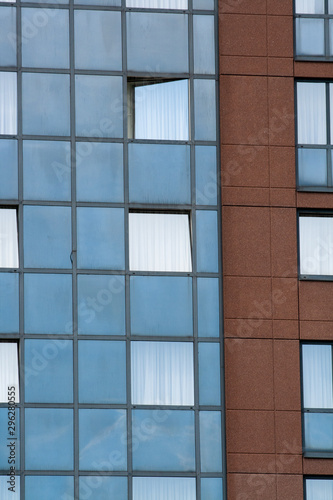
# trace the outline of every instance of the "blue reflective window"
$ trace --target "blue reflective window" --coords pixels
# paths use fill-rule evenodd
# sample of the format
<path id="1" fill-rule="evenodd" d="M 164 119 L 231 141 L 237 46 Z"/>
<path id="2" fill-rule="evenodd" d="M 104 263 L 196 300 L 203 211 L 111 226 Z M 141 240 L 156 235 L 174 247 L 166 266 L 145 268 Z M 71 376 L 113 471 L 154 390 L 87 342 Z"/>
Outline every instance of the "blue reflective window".
<path id="1" fill-rule="evenodd" d="M 125 342 L 113 341 L 100 341 L 84 340 L 79 342 L 79 403 L 98 403 L 103 404 L 122 403 L 126 403 L 126 346 Z"/>
<path id="2" fill-rule="evenodd" d="M 194 79 L 194 110 L 195 132 L 195 139 L 199 140 L 216 141 L 216 110 L 215 87 L 215 80 L 199 79 Z"/>
<path id="3" fill-rule="evenodd" d="M 197 246 L 197 271 L 202 272 L 218 272 L 218 235 L 217 216 L 217 212 L 213 211 L 205 211 L 196 211 Z"/>
<path id="4" fill-rule="evenodd" d="M 19 277 L 17 274 L 7 273 L 0 273 L 0 298 L 1 296 L 0 305 L 0 333 L 13 333 L 18 332 L 19 328 Z"/>
<path id="5" fill-rule="evenodd" d="M 12 66 L 16 65 L 16 7 L 1 7 L 0 10 L 0 66 Z"/>
<path id="6" fill-rule="evenodd" d="M 199 403 L 202 405 L 220 405 L 221 401 L 220 384 L 221 377 L 220 368 L 221 363 L 220 356 L 220 347 L 218 343 L 198 343 L 199 357 Z"/>
<path id="7" fill-rule="evenodd" d="M 327 186 L 328 181 L 327 178 L 327 153 L 326 149 L 304 149 L 300 148 L 298 151 L 298 181 L 300 186 Z"/>
<path id="8" fill-rule="evenodd" d="M 197 282 L 198 306 L 198 335 L 201 337 L 219 337 L 219 282 L 217 278 L 198 278 Z"/>
<path id="9" fill-rule="evenodd" d="M 14 426 L 12 426 L 14 434 L 13 436 L 9 436 L 8 431 L 8 408 L 0 408 L 0 470 L 9 470 L 10 465 L 15 465 L 16 470 L 20 468 L 20 437 L 19 428 L 20 424 L 19 413 L 19 409 L 15 409 L 15 419 L 13 420 Z M 12 450 L 15 456 L 15 464 L 8 464 L 8 458 Z M 8 440 L 9 437 L 16 438 L 14 446 L 8 447 L 9 440 Z"/>
<path id="10" fill-rule="evenodd" d="M 71 195 L 71 182 L 70 143 L 58 141 L 23 141 L 23 166 L 24 198 L 29 200 L 70 201 Z"/>
<path id="11" fill-rule="evenodd" d="M 126 426 L 126 410 L 97 409 L 81 409 L 79 412 L 79 469 L 84 470 L 124 471 L 127 467 L 127 450 L 126 443 L 127 439 Z"/>
<path id="12" fill-rule="evenodd" d="M 71 275 L 51 274 L 26 274 L 24 282 L 24 315 L 25 333 L 48 334 L 59 334 L 72 333 L 72 280 Z"/>
<path id="13" fill-rule="evenodd" d="M 193 18 L 193 27 L 194 73 L 211 74 L 215 74 L 215 52 L 214 48 L 215 44 L 214 27 L 214 16 L 199 16 L 195 15 Z"/>
<path id="14" fill-rule="evenodd" d="M 22 64 L 27 67 L 50 68 L 69 68 L 69 15 L 68 10 L 63 9 L 29 8 L 22 8 L 22 28 L 23 32 L 30 30 L 30 36 L 26 43 L 22 42 Z"/>
<path id="15" fill-rule="evenodd" d="M 333 413 L 304 413 L 304 445 L 305 451 L 321 451 L 332 452 L 333 446 Z"/>
<path id="16" fill-rule="evenodd" d="M 24 206 L 24 263 L 25 267 L 36 268 L 44 268 L 48 267 L 61 268 L 72 268 L 71 257 L 72 246 L 71 235 L 71 207 L 31 206 Z"/>
<path id="17" fill-rule="evenodd" d="M 121 39 L 121 12 L 75 10 L 75 65 L 77 69 L 114 70 L 121 70 L 122 66 Z"/>
<path id="18" fill-rule="evenodd" d="M 95 500 L 127 500 L 127 477 L 110 477 L 99 475 L 97 476 L 81 476 L 79 479 L 79 484 L 80 498 L 85 499 L 91 497 Z"/>
<path id="19" fill-rule="evenodd" d="M 74 4 L 90 5 L 109 6 L 121 6 L 121 0 L 74 0 Z"/>
<path id="20" fill-rule="evenodd" d="M 35 470 L 69 470 L 73 469 L 73 410 L 69 409 L 33 408 L 27 408 L 25 411 L 25 459 L 26 469 Z"/>
<path id="21" fill-rule="evenodd" d="M 75 79 L 76 111 L 76 135 L 86 137 L 123 137 L 123 110 L 122 87 L 122 77 L 118 76 L 76 75 Z"/>
<path id="22" fill-rule="evenodd" d="M 221 478 L 201 478 L 201 500 L 223 500 L 223 486 Z"/>
<path id="23" fill-rule="evenodd" d="M 133 410 L 132 430 L 133 454 L 133 470 L 166 471 L 195 471 L 194 414 L 192 411 L 173 410 Z"/>
<path id="24" fill-rule="evenodd" d="M 221 432 L 221 412 L 215 411 L 201 411 L 199 415 L 200 431 L 200 446 L 201 468 L 201 472 L 222 472 L 222 455 Z"/>
<path id="25" fill-rule="evenodd" d="M 77 225 L 78 267 L 88 269 L 124 269 L 125 264 L 124 259 L 124 210 L 120 208 L 97 208 L 79 207 L 77 210 Z"/>
<path id="26" fill-rule="evenodd" d="M 217 195 L 219 187 L 217 185 L 216 153 L 216 147 L 212 146 L 195 146 L 195 162 L 196 184 L 196 203 L 200 205 L 217 205 Z"/>
<path id="27" fill-rule="evenodd" d="M 74 478 L 71 476 L 26 476 L 25 481 L 25 500 L 34 500 L 44 498 L 48 500 L 74 499 Z"/>
<path id="28" fill-rule="evenodd" d="M 53 74 L 22 73 L 22 85 L 23 133 L 34 135 L 54 135 L 62 136 L 69 135 L 70 131 L 70 117 L 69 113 L 70 107 L 70 82 L 69 75 Z"/>
<path id="29" fill-rule="evenodd" d="M 189 336 L 193 334 L 192 313 L 192 278 L 178 277 L 132 276 L 130 283 L 131 317 L 131 333 L 141 335 L 160 335 Z"/>
<path id="30" fill-rule="evenodd" d="M 188 19 L 186 14 L 147 13 L 131 12 L 127 14 L 127 58 L 128 70 L 133 71 L 144 71 L 164 73 L 184 73 L 188 72 Z"/>
<path id="31" fill-rule="evenodd" d="M 50 403 L 68 403 L 73 402 L 73 350 L 72 341 L 68 340 L 38 339 L 34 340 L 25 340 L 25 375 L 24 379 L 25 385 L 25 402 L 41 403 L 43 402 Z"/>
<path id="32" fill-rule="evenodd" d="M 139 144 L 129 144 L 129 202 L 156 203 L 190 203 L 190 147 L 181 145 Z"/>
<path id="33" fill-rule="evenodd" d="M 208 10 L 213 10 L 214 8 L 214 0 L 193 0 L 193 9 Z"/>
<path id="34" fill-rule="evenodd" d="M 296 55 L 304 56 L 324 56 L 325 52 L 324 29 L 324 19 L 298 18 L 296 20 Z"/>
<path id="35" fill-rule="evenodd" d="M 121 335 L 125 334 L 125 280 L 123 276 L 83 275 L 78 275 L 78 330 L 79 334 L 100 335 Z"/>
<path id="36" fill-rule="evenodd" d="M 0 176 L 1 180 L 0 187 L 0 198 L 5 199 L 14 199 L 18 197 L 18 178 L 17 155 L 17 141 L 8 139 L 0 139 Z"/>
<path id="37" fill-rule="evenodd" d="M 77 201 L 110 202 L 122 202 L 124 197 L 123 176 L 123 146 L 119 144 L 84 142 L 76 142 L 76 168 L 77 190 Z"/>

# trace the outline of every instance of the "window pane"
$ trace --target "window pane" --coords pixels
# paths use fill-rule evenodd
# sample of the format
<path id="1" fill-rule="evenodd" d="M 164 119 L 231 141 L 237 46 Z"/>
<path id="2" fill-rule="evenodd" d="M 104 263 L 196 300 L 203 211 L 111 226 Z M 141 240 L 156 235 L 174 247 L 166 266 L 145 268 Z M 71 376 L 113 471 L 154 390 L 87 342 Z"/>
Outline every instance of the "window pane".
<path id="1" fill-rule="evenodd" d="M 201 411 L 199 415 L 200 429 L 200 445 L 201 467 L 201 472 L 222 472 L 221 424 L 221 412 L 215 411 Z"/>
<path id="2" fill-rule="evenodd" d="M 152 73 L 156 72 L 161 73 L 188 73 L 188 20 L 187 15 L 183 14 L 157 13 L 149 13 L 129 12 L 127 16 L 127 62 L 129 71 L 143 71 Z"/>
<path id="3" fill-rule="evenodd" d="M 13 72 L 0 72 L 0 134 L 15 135 L 17 132 L 17 74 Z"/>
<path id="4" fill-rule="evenodd" d="M 125 281 L 124 276 L 78 275 L 78 330 L 79 334 L 97 335 L 121 335 L 125 334 Z"/>
<path id="5" fill-rule="evenodd" d="M 53 74 L 23 73 L 22 78 L 22 83 L 23 87 L 22 94 L 23 124 L 23 134 L 34 135 L 57 135 L 62 136 L 69 135 L 70 131 L 70 82 L 69 75 Z"/>
<path id="6" fill-rule="evenodd" d="M 88 5 L 113 6 L 121 6 L 121 0 L 74 0 L 74 4 Z"/>
<path id="7" fill-rule="evenodd" d="M 77 210 L 78 227 L 77 234 L 78 256 L 78 267 L 86 269 L 124 269 L 125 265 L 124 260 L 124 210 L 120 208 L 97 208 L 79 207 Z"/>
<path id="8" fill-rule="evenodd" d="M 74 496 L 74 478 L 70 476 L 26 476 L 25 481 L 25 500 L 35 500 L 42 497 L 48 500 L 72 499 Z"/>
<path id="9" fill-rule="evenodd" d="M 196 483 L 195 478 L 163 477 L 133 477 L 133 500 L 196 500 Z"/>
<path id="10" fill-rule="evenodd" d="M 122 66 L 121 47 L 121 12 L 93 11 L 76 10 L 75 13 L 75 67 L 79 69 L 114 70 L 121 70 Z"/>
<path id="11" fill-rule="evenodd" d="M 220 382 L 221 377 L 220 370 L 221 363 L 220 356 L 220 346 L 216 343 L 198 343 L 199 365 L 199 401 L 200 405 L 220 405 L 221 401 Z"/>
<path id="12" fill-rule="evenodd" d="M 195 139 L 199 140 L 216 141 L 216 110 L 215 87 L 215 80 L 203 80 L 196 79 L 194 82 L 194 108 L 195 130 Z"/>
<path id="13" fill-rule="evenodd" d="M 221 478 L 201 478 L 201 500 L 223 500 L 223 487 Z"/>
<path id="14" fill-rule="evenodd" d="M 193 347 L 193 343 L 171 342 L 131 342 L 131 366 L 132 388 L 132 404 L 161 405 L 194 405 L 194 399 Z"/>
<path id="15" fill-rule="evenodd" d="M 134 87 L 135 128 L 134 137 L 138 139 L 173 140 L 189 140 L 188 80 L 173 81 Z"/>
<path id="16" fill-rule="evenodd" d="M 333 480 L 327 479 L 306 479 L 306 500 L 333 500 Z"/>
<path id="17" fill-rule="evenodd" d="M 333 12 L 333 0 L 328 0 L 328 10 L 329 14 L 332 14 Z"/>
<path id="18" fill-rule="evenodd" d="M 194 73 L 211 74 L 215 74 L 215 52 L 214 17 L 212 16 L 193 16 L 193 33 L 194 41 L 193 39 L 194 49 Z"/>
<path id="19" fill-rule="evenodd" d="M 333 275 L 333 261 L 331 249 L 333 245 L 333 218 L 329 217 L 305 217 L 299 216 L 299 223 L 300 267 L 300 274 L 319 275 Z"/>
<path id="20" fill-rule="evenodd" d="M 217 194 L 218 190 L 217 181 L 216 156 L 216 147 L 212 146 L 195 146 L 195 163 L 196 185 L 196 203 L 200 205 L 217 205 Z"/>
<path id="21" fill-rule="evenodd" d="M 303 149 L 299 148 L 298 151 L 298 170 L 299 186 L 327 186 L 328 181 L 327 178 L 327 153 L 326 149 Z"/>
<path id="22" fill-rule="evenodd" d="M 73 411 L 70 409 L 61 409 L 27 408 L 25 411 L 25 451 L 26 469 L 35 470 L 69 470 L 73 469 Z"/>
<path id="23" fill-rule="evenodd" d="M 134 442 L 139 442 L 139 446 L 133 447 L 133 466 L 134 470 L 166 471 L 195 471 L 194 420 L 194 412 L 181 410 L 133 410 L 132 438 Z M 144 435 L 144 440 L 139 437 Z"/>
<path id="24" fill-rule="evenodd" d="M 19 326 L 19 278 L 18 274 L 6 273 L 0 273 L 0 294 L 1 298 L 0 303 L 0 333 L 13 333 L 18 332 Z"/>
<path id="25" fill-rule="evenodd" d="M 197 278 L 198 302 L 198 335 L 201 337 L 219 337 L 219 280 L 215 278 Z"/>
<path id="26" fill-rule="evenodd" d="M 8 407 L 4 408 L 0 408 L 0 470 L 10 470 L 10 465 L 15 465 L 16 470 L 20 469 L 20 427 L 19 410 L 18 407 L 15 411 L 15 417 L 13 421 L 13 429 L 11 432 L 15 433 L 11 436 L 10 436 L 8 431 Z M 8 444 L 9 438 L 15 439 L 15 444 L 12 448 L 15 453 L 15 464 L 8 464 L 8 458 L 10 451 Z"/>
<path id="27" fill-rule="evenodd" d="M 28 40 L 23 37 L 22 50 L 22 60 L 23 66 L 29 67 L 50 68 L 69 68 L 69 17 L 68 10 L 62 9 L 58 9 L 22 8 L 22 28 L 23 32 L 30 30 L 31 34 Z"/>
<path id="28" fill-rule="evenodd" d="M 76 75 L 75 79 L 76 97 L 76 135 L 84 137 L 123 137 L 122 77 L 118 76 Z"/>
<path id="29" fill-rule="evenodd" d="M 16 209 L 0 209 L 0 267 L 5 268 L 16 268 L 19 266 L 18 247 L 17 213 Z"/>
<path id="30" fill-rule="evenodd" d="M 120 144 L 96 143 L 92 142 L 76 142 L 76 169 L 77 191 L 77 201 L 83 201 L 106 202 L 122 202 L 124 197 L 123 176 L 123 146 Z"/>
<path id="31" fill-rule="evenodd" d="M 218 237 L 217 216 L 217 212 L 213 211 L 202 211 L 196 211 L 197 242 L 197 270 L 200 272 L 218 272 Z"/>
<path id="32" fill-rule="evenodd" d="M 303 363 L 303 403 L 305 408 L 333 408 L 332 366 L 332 346 L 328 345 L 312 345 L 303 345 L 302 347 Z"/>
<path id="33" fill-rule="evenodd" d="M 98 476 L 81 476 L 79 479 L 79 484 L 80 498 L 85 499 L 92 498 L 95 500 L 127 500 L 127 477 L 109 477 L 100 475 Z"/>
<path id="34" fill-rule="evenodd" d="M 190 146 L 182 145 L 150 144 L 129 144 L 129 202 L 156 203 L 190 203 Z"/>
<path id="35" fill-rule="evenodd" d="M 305 451 L 322 451 L 331 452 L 333 448 L 333 413 L 304 413 L 304 431 Z"/>
<path id="36" fill-rule="evenodd" d="M 159 9 L 157 8 L 166 9 L 181 9 L 186 10 L 188 7 L 187 0 L 126 0 L 126 7 L 146 8 L 150 8 Z"/>
<path id="37" fill-rule="evenodd" d="M 79 468 L 82 470 L 95 470 L 112 471 L 116 470 L 121 471 L 127 469 L 126 428 L 126 410 L 96 409 L 81 409 L 79 413 Z"/>
<path id="38" fill-rule="evenodd" d="M 12 7 L 0 7 L 0 66 L 12 66 L 16 65 L 16 8 Z"/>
<path id="39" fill-rule="evenodd" d="M 10 139 L 0 139 L 0 156 L 1 160 L 0 165 L 0 176 L 1 180 L 0 187 L 0 198 L 5 199 L 16 199 L 18 196 L 18 177 L 17 154 L 17 141 Z"/>
<path id="40" fill-rule="evenodd" d="M 296 20 L 296 55 L 316 56 L 325 55 L 324 29 L 324 19 L 298 18 Z"/>
<path id="41" fill-rule="evenodd" d="M 20 500 L 20 477 L 16 475 L 15 482 L 15 491 L 13 492 L 8 490 L 9 485 L 8 484 L 8 476 L 0 476 L 0 498 L 3 500 Z"/>
<path id="42" fill-rule="evenodd" d="M 131 320 L 131 333 L 139 335 L 158 335 L 189 336 L 193 334 L 192 306 L 192 278 L 178 277 L 133 276 L 130 280 Z M 168 321 L 164 320 L 168 317 Z"/>
<path id="43" fill-rule="evenodd" d="M 69 201 L 71 197 L 71 166 L 69 158 L 70 156 L 71 146 L 69 142 L 51 141 L 23 141 L 23 168 L 24 198 L 30 200 Z"/>
<path id="44" fill-rule="evenodd" d="M 67 334 L 72 333 L 72 279 L 71 275 L 50 274 L 26 274 L 24 282 L 24 301 L 25 333 L 47 334 Z"/>
<path id="45" fill-rule="evenodd" d="M 326 144 L 326 96 L 325 83 L 297 82 L 297 110 L 298 144 Z"/>
<path id="46" fill-rule="evenodd" d="M 109 341 L 79 341 L 79 403 L 97 403 L 101 404 L 126 403 L 126 347 L 125 342 Z"/>
<path id="47" fill-rule="evenodd" d="M 333 123 L 333 85 L 331 84 L 329 84 L 330 98 L 330 126 L 332 129 Z M 333 144 L 333 130 L 331 130 L 331 144 Z"/>
<path id="48" fill-rule="evenodd" d="M 26 402 L 39 403 L 69 403 L 73 402 L 73 350 L 72 341 L 68 340 L 47 340 L 39 339 L 37 340 L 25 340 L 25 398 Z"/>
<path id="49" fill-rule="evenodd" d="M 332 56 L 333 54 L 333 21 L 331 18 L 329 21 L 329 55 Z M 332 7 L 330 12 L 332 15 L 333 11 L 333 1 L 332 3 Z"/>
<path id="50" fill-rule="evenodd" d="M 296 0 L 295 7 L 295 11 L 296 13 L 315 14 L 324 14 L 325 10 L 324 9 L 324 0 Z"/>
<path id="51" fill-rule="evenodd" d="M 214 8 L 214 0 L 192 0 L 193 2 L 193 9 L 208 10 L 213 10 Z"/>
<path id="52" fill-rule="evenodd" d="M 191 249 L 189 219 L 188 215 L 184 214 L 178 214 L 136 213 L 129 213 L 129 262 L 130 270 L 153 271 L 158 271 L 191 272 L 192 268 L 191 261 Z"/>
<path id="53" fill-rule="evenodd" d="M 0 403 L 8 403 L 8 401 L 19 402 L 19 384 L 18 361 L 18 343 L 10 343 L 0 342 L 0 379 L 1 383 L 0 388 Z"/>
<path id="54" fill-rule="evenodd" d="M 31 206 L 24 206 L 24 263 L 25 267 L 36 268 L 44 268 L 48 267 L 61 268 L 72 268 L 71 255 L 72 248 L 71 233 L 71 207 Z"/>

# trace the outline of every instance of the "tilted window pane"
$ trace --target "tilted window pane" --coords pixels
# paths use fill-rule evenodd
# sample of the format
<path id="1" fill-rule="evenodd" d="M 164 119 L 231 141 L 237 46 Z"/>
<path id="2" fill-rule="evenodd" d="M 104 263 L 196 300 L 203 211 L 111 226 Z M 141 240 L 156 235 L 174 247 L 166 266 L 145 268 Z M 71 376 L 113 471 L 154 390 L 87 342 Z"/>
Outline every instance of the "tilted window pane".
<path id="1" fill-rule="evenodd" d="M 132 404 L 161 405 L 194 405 L 194 381 L 193 358 L 193 344 L 180 342 L 131 342 L 131 366 L 132 388 Z"/>
<path id="2" fill-rule="evenodd" d="M 304 413 L 304 445 L 305 451 L 309 451 L 332 452 L 333 446 L 333 413 Z"/>
<path id="3" fill-rule="evenodd" d="M 17 148 L 17 140 L 9 139 L 0 139 L 0 155 L 1 159 L 0 166 L 0 176 L 1 180 L 0 187 L 0 199 L 17 199 L 18 195 L 18 168 L 17 161 L 18 157 Z"/>
<path id="4" fill-rule="evenodd" d="M 187 0 L 126 0 L 126 7 L 138 8 L 171 9 L 180 9 L 185 10 L 188 8 L 188 4 Z"/>
<path id="5" fill-rule="evenodd" d="M 17 132 L 17 73 L 11 72 L 0 72 L 0 134 L 15 135 Z"/>
<path id="6" fill-rule="evenodd" d="M 327 479 L 306 479 L 305 486 L 306 484 L 306 500 L 333 500 L 333 480 Z"/>
<path id="7" fill-rule="evenodd" d="M 8 408 L 7 407 L 3 408 L 0 408 L 0 470 L 10 470 L 10 465 L 15 465 L 16 470 L 20 469 L 20 410 L 16 408 L 13 422 L 12 429 L 13 435 L 9 436 L 8 429 Z M 8 436 L 15 440 L 15 444 L 13 447 L 13 451 L 15 451 L 15 464 L 8 464 L 8 458 L 10 451 L 8 444 Z"/>
<path id="8" fill-rule="evenodd" d="M 218 235 L 217 216 L 217 212 L 211 211 L 198 210 L 196 213 L 197 239 L 197 270 L 200 272 L 218 272 L 219 263 L 218 262 Z"/>
<path id="9" fill-rule="evenodd" d="M 0 7 L 0 66 L 12 66 L 16 65 L 16 7 Z"/>
<path id="10" fill-rule="evenodd" d="M 222 472 L 222 454 L 221 431 L 221 412 L 215 411 L 201 411 L 199 415 L 200 431 L 200 446 L 201 468 L 201 472 Z"/>
<path id="11" fill-rule="evenodd" d="M 305 408 L 333 408 L 333 395 L 332 372 L 332 345 L 311 345 L 302 345 L 303 385 L 303 403 Z"/>
<path id="12" fill-rule="evenodd" d="M 0 332 L 8 334 L 18 332 L 19 326 L 19 278 L 18 274 L 10 273 L 0 273 L 0 294 L 1 298 L 0 305 Z"/>
<path id="13" fill-rule="evenodd" d="M 308 14 L 324 14 L 325 10 L 324 5 L 324 1 L 326 0 L 296 0 L 295 7 L 295 12 L 299 14 L 303 13 Z"/>
<path id="14" fill-rule="evenodd" d="M 1 500 L 20 500 L 20 476 L 16 476 L 15 481 L 15 490 L 11 491 L 8 489 L 10 485 L 8 483 L 9 477 L 7 476 L 0 476 L 0 496 Z"/>
<path id="15" fill-rule="evenodd" d="M 134 105 L 135 125 L 134 138 L 139 139 L 172 140 L 189 140 L 189 112 L 188 105 L 189 101 L 188 94 L 188 80 L 179 80 L 139 86 L 134 86 Z"/>
<path id="16" fill-rule="evenodd" d="M 26 67 L 51 68 L 69 68 L 69 17 L 68 10 L 60 9 L 22 8 L 22 26 L 23 32 L 30 29 L 31 34 L 28 40 L 22 43 L 22 64 Z"/>
<path id="17" fill-rule="evenodd" d="M 122 66 L 121 47 L 121 12 L 93 11 L 75 10 L 75 67 L 79 69 L 114 70 L 121 70 Z"/>
<path id="18" fill-rule="evenodd" d="M 296 18 L 296 55 L 317 56 L 323 56 L 325 53 L 324 28 L 324 20 L 322 19 Z"/>
<path id="19" fill-rule="evenodd" d="M 132 423 L 132 439 L 135 444 L 139 441 L 139 446 L 133 447 L 133 470 L 158 471 L 195 471 L 194 412 L 185 410 L 133 410 L 132 414 L 133 418 Z M 139 438 L 144 434 L 144 440 Z"/>
<path id="20" fill-rule="evenodd" d="M 25 500 L 35 500 L 43 495 L 49 500 L 72 499 L 74 498 L 74 478 L 71 476 L 60 476 L 25 476 Z"/>
<path id="21" fill-rule="evenodd" d="M 216 85 L 215 80 L 195 79 L 194 82 L 194 109 L 195 131 L 195 139 L 199 140 L 216 141 L 216 108 L 215 87 Z"/>
<path id="22" fill-rule="evenodd" d="M 17 213 L 16 209 L 4 209 L 0 208 L 0 267 L 5 268 L 16 268 L 19 266 L 18 247 Z"/>
<path id="23" fill-rule="evenodd" d="M 200 405 L 220 405 L 221 399 L 221 394 L 220 381 L 221 377 L 220 368 L 221 364 L 220 355 L 220 347 L 218 343 L 204 343 L 200 342 L 198 345 L 199 365 L 199 401 Z"/>
<path id="24" fill-rule="evenodd" d="M 300 272 L 301 274 L 316 275 L 333 275 L 333 256 L 330 250 L 333 246 L 333 217 L 305 217 L 300 216 L 299 218 Z"/>
<path id="25" fill-rule="evenodd" d="M 194 41 L 193 39 L 194 48 L 193 46 L 194 54 L 194 73 L 211 74 L 215 74 L 215 52 L 214 48 L 215 44 L 214 31 L 214 16 L 197 16 L 193 16 L 193 27 L 194 33 L 193 32 Z"/>
<path id="26" fill-rule="evenodd" d="M 13 343 L 0 342 L 0 383 L 1 381 L 0 390 L 0 403 L 8 403 L 8 401 L 19 402 L 19 381 L 18 358 L 18 344 L 13 342 Z"/>
<path id="27" fill-rule="evenodd" d="M 93 500 L 128 500 L 127 491 L 127 477 L 101 476 L 103 475 L 93 476 L 88 476 L 83 476 L 79 477 L 79 484 L 80 498 L 84 499 L 93 498 Z"/>
<path id="28" fill-rule="evenodd" d="M 163 477 L 133 477 L 133 500 L 196 500 L 196 483 L 195 478 Z"/>
<path id="29" fill-rule="evenodd" d="M 223 500 L 223 486 L 221 478 L 201 478 L 201 500 Z"/>
<path id="30" fill-rule="evenodd" d="M 326 131 L 326 92 L 325 83 L 299 82 L 297 84 L 297 122 L 298 144 L 327 144 Z"/>
<path id="31" fill-rule="evenodd" d="M 163 214 L 151 213 L 129 213 L 129 254 L 130 270 L 189 272 L 192 270 L 191 259 L 191 249 L 189 219 L 188 215 L 184 214 L 173 214 L 167 213 Z"/>
<path id="32" fill-rule="evenodd" d="M 198 336 L 203 337 L 219 337 L 219 320 L 220 316 L 219 309 L 219 280 L 216 278 L 198 278 L 197 281 L 198 307 Z"/>
<path id="33" fill-rule="evenodd" d="M 298 148 L 298 181 L 300 186 L 327 186 L 328 181 L 327 178 L 327 149 L 308 149 Z"/>

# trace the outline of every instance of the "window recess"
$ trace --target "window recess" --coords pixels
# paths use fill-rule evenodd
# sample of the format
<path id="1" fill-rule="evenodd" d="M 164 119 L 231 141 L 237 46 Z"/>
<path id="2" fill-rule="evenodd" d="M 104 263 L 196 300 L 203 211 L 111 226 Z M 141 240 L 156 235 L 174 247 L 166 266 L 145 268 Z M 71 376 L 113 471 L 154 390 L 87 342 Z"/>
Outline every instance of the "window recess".
<path id="1" fill-rule="evenodd" d="M 300 262 L 299 267 L 301 277 L 311 277 L 324 278 L 333 276 L 333 214 L 311 213 L 299 214 L 299 258 Z"/>
<path id="2" fill-rule="evenodd" d="M 18 247 L 17 211 L 15 208 L 0 208 L 0 268 L 16 268 L 19 266 Z"/>

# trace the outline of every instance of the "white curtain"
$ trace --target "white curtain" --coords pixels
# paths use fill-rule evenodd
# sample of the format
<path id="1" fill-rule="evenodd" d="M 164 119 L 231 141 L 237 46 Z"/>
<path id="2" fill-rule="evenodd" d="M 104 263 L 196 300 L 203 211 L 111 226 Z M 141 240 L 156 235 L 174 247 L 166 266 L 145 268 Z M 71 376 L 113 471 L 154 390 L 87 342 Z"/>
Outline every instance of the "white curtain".
<path id="1" fill-rule="evenodd" d="M 10 485 L 6 482 L 10 479 L 8 475 L 6 476 L 0 476 L 0 499 L 3 500 L 20 500 L 20 476 L 16 476 L 15 485 L 15 492 L 9 491 L 8 488 Z"/>
<path id="2" fill-rule="evenodd" d="M 297 112 L 298 134 L 298 144 L 327 144 L 326 129 L 326 94 L 325 83 L 298 82 L 297 87 Z"/>
<path id="3" fill-rule="evenodd" d="M 324 479 L 316 480 L 318 479 L 306 479 L 306 500 L 333 500 L 333 481 Z"/>
<path id="4" fill-rule="evenodd" d="M 188 0 L 126 0 L 126 6 L 130 8 L 139 8 L 174 9 L 179 9 L 186 10 L 188 7 Z"/>
<path id="5" fill-rule="evenodd" d="M 193 344 L 186 342 L 161 342 L 139 341 L 131 343 L 131 365 L 132 395 L 132 404 L 160 405 L 194 405 Z"/>
<path id="6" fill-rule="evenodd" d="M 135 113 L 135 139 L 141 139 L 164 140 L 189 140 L 188 80 L 180 80 L 178 81 L 166 82 L 148 85 L 134 87 Z"/>
<path id="7" fill-rule="evenodd" d="M 133 477 L 133 500 L 196 500 L 196 485 L 195 478 L 163 477 Z"/>
<path id="8" fill-rule="evenodd" d="M 144 271 L 179 272 L 190 272 L 192 268 L 191 261 L 191 246 L 190 239 L 189 218 L 187 214 L 168 214 L 146 213 L 129 213 L 129 260 L 130 270 Z"/>
<path id="9" fill-rule="evenodd" d="M 18 267 L 18 247 L 17 224 L 17 214 L 16 209 L 0 209 L 0 267 L 11 267 L 15 268 Z"/>
<path id="10" fill-rule="evenodd" d="M 300 259 L 300 273 L 314 275 L 333 275 L 333 217 L 310 217 L 300 216 L 299 221 Z"/>
<path id="11" fill-rule="evenodd" d="M 324 0 L 296 0 L 295 11 L 296 13 L 300 14 L 304 13 L 305 14 L 324 14 Z"/>
<path id="12" fill-rule="evenodd" d="M 17 74 L 13 72 L 0 72 L 0 134 L 16 135 L 17 131 Z"/>
<path id="13" fill-rule="evenodd" d="M 332 370 L 332 349 L 330 345 L 314 345 L 303 345 L 302 349 L 303 365 L 303 384 L 304 406 L 306 408 L 333 408 Z"/>
<path id="14" fill-rule="evenodd" d="M 0 343 L 0 382 L 1 380 L 0 389 L 0 403 L 8 403 L 8 387 L 15 386 L 15 401 L 18 402 L 19 400 L 19 386 L 18 363 L 18 347 L 16 343 Z M 0 497 L 2 500 L 2 495 Z"/>

